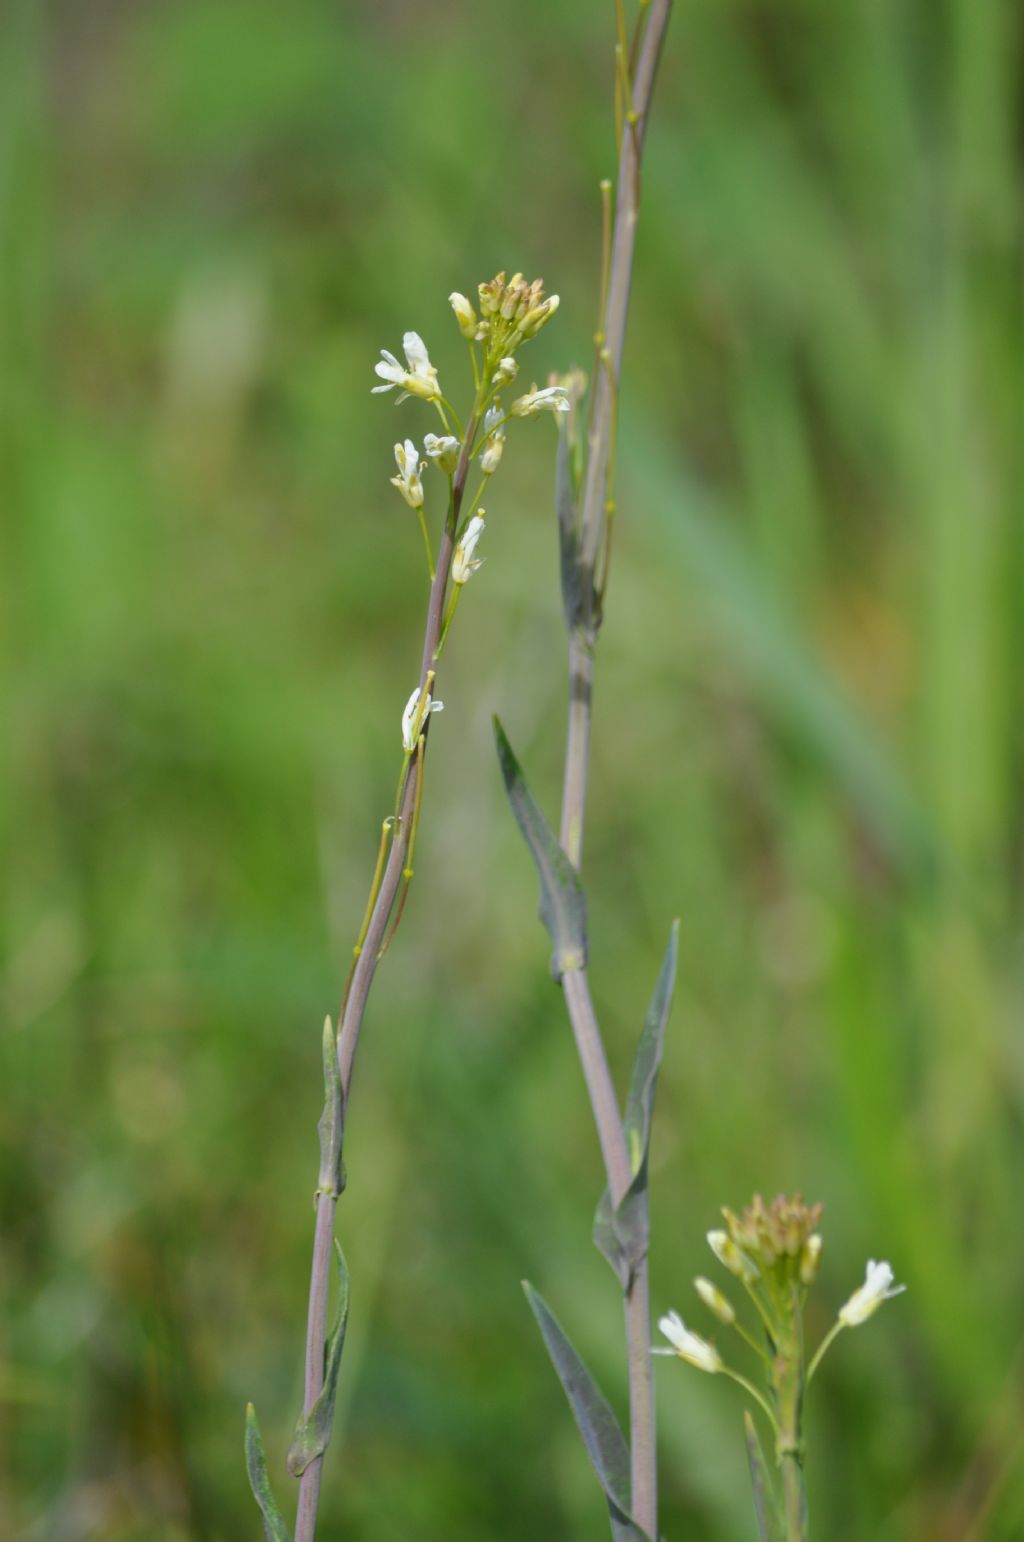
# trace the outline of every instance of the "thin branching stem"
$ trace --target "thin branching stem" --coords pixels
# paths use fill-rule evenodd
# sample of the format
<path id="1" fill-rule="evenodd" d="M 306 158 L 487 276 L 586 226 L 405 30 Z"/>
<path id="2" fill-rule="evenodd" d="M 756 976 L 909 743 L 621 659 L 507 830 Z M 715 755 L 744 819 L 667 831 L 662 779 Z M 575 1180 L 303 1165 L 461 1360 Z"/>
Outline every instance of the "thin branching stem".
<path id="1" fill-rule="evenodd" d="M 406 868 L 428 739 L 429 716 L 424 721 L 424 737 L 417 753 L 408 758 L 393 837 L 382 874 L 375 870 L 376 893 L 340 1011 L 338 1027 L 338 1062 L 343 1111 L 347 1111 L 348 1097 L 363 1018 L 389 920 Z M 326 1327 L 336 1195 L 317 1194 L 313 1258 L 307 1322 L 303 1413 L 307 1417 L 323 1386 Z M 477 419 L 475 415 L 468 427 L 453 480 L 450 506 L 441 539 L 425 624 L 419 683 L 421 694 L 427 690 L 440 645 L 447 587 Z M 301 1476 L 294 1542 L 314 1542 L 323 1457 L 314 1458 Z"/>
<path id="2" fill-rule="evenodd" d="M 606 281 L 603 274 L 603 312 L 598 327 L 599 357 L 588 424 L 588 452 L 578 531 L 585 605 L 581 620 L 571 629 L 569 643 L 569 702 L 560 832 L 562 847 L 576 868 L 581 866 L 589 765 L 595 644 L 600 626 L 600 595 L 593 580 L 605 563 L 609 479 L 639 205 L 640 165 L 653 86 L 670 14 L 672 0 L 650 0 L 627 93 L 617 73 L 616 90 L 619 142 L 618 179 Z M 650 1349 L 650 1311 L 647 1265 L 644 1259 L 634 1271 L 625 1299 L 629 1378 L 632 1512 L 640 1527 L 653 1538 L 658 1536 L 655 1414 Z M 621 1115 L 584 970 L 566 972 L 562 984 L 596 1123 L 613 1204 L 624 1196 L 631 1177 Z M 616 71 L 621 68 L 621 39 Z"/>

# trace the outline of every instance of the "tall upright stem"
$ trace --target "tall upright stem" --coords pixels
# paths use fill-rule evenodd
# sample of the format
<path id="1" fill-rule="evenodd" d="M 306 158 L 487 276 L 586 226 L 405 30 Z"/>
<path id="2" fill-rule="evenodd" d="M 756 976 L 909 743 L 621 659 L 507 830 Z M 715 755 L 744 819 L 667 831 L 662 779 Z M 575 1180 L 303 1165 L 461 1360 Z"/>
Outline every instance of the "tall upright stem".
<path id="1" fill-rule="evenodd" d="M 399 818 L 363 943 L 352 973 L 338 1022 L 338 1062 L 343 1114 L 347 1113 L 348 1099 L 363 1018 L 389 920 L 403 876 L 411 831 L 411 820 L 427 744 L 421 753 L 411 757 L 400 799 Z M 336 1196 L 320 1193 L 317 1200 L 306 1339 L 303 1413 L 307 1418 L 323 1387 L 326 1326 Z M 422 694 L 427 688 L 427 675 L 434 669 L 441 636 L 446 591 L 476 425 L 475 415 L 468 425 L 452 486 L 451 509 L 444 529 L 428 603 L 421 660 L 419 687 Z M 296 1519 L 295 1542 L 314 1542 L 323 1457 L 313 1459 L 301 1476 Z M 424 732 L 428 732 L 429 716 L 424 723 Z"/>
<path id="2" fill-rule="evenodd" d="M 600 328 L 602 343 L 588 431 L 587 463 L 577 531 L 584 592 L 584 611 L 569 637 L 569 702 L 560 832 L 561 845 L 576 868 L 581 866 L 588 780 L 595 648 L 601 621 L 601 596 L 595 584 L 607 537 L 609 467 L 612 453 L 639 206 L 641 160 L 654 81 L 671 10 L 671 0 L 650 0 L 632 79 L 619 149 L 618 177 L 605 306 Z M 650 1315 L 647 1259 L 635 1269 L 624 1299 L 628 1356 L 632 1511 L 637 1522 L 650 1537 L 657 1538 L 656 1429 L 650 1349 Z M 563 976 L 563 989 L 589 1093 L 613 1203 L 620 1202 L 631 1177 L 622 1121 L 584 971 L 572 971 Z"/>

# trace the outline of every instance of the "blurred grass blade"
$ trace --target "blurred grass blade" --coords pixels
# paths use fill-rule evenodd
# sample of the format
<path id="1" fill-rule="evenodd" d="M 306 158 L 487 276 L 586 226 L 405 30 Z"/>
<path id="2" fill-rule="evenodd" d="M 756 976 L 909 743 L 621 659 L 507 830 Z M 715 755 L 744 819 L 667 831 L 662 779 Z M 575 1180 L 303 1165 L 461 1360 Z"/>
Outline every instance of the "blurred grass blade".
<path id="1" fill-rule="evenodd" d="M 338 1269 L 340 1293 L 336 1318 L 325 1347 L 324 1385 L 308 1416 L 300 1417 L 286 1460 L 287 1469 L 293 1477 L 299 1477 L 310 1463 L 323 1453 L 329 1443 L 333 1422 L 337 1384 L 345 1338 L 349 1305 L 349 1276 L 340 1245 L 336 1240 L 334 1244 Z"/>
<path id="2" fill-rule="evenodd" d="M 545 1301 L 529 1283 L 524 1280 L 523 1288 L 568 1401 L 592 1465 L 605 1493 L 615 1542 L 644 1542 L 646 1535 L 630 1517 L 630 1456 L 628 1447 L 616 1416 L 566 1334 Z"/>
<path id="3" fill-rule="evenodd" d="M 770 708 L 786 719 L 836 778 L 887 855 L 907 878 L 924 882 L 934 877 L 940 857 L 937 836 L 885 745 L 825 663 L 815 640 L 802 634 L 760 572 L 753 555 L 733 531 L 724 511 L 713 506 L 651 435 L 643 434 L 634 449 L 643 499 L 657 519 L 662 549 L 692 575 L 696 597 L 709 609 L 721 646 L 732 656 Z"/>
<path id="4" fill-rule="evenodd" d="M 758 1528 L 759 1542 L 785 1542 L 785 1534 L 757 1431 L 749 1411 L 744 1411 L 745 1436 Z"/>
<path id="5" fill-rule="evenodd" d="M 512 811 L 529 847 L 537 869 L 541 887 L 539 914 L 553 941 L 551 971 L 557 981 L 565 971 L 583 968 L 586 962 L 586 918 L 585 899 L 580 879 L 527 787 L 523 773 L 499 720 L 496 716 L 493 721 L 499 762 Z"/>
<path id="6" fill-rule="evenodd" d="M 679 920 L 673 923 L 656 985 L 648 1008 L 634 1064 L 626 1106 L 624 1127 L 633 1179 L 619 1206 L 613 1209 L 607 1188 L 602 1196 L 595 1215 L 593 1239 L 627 1290 L 633 1271 L 646 1254 L 649 1242 L 649 1228 L 647 1196 L 649 1143 L 657 1076 L 663 1050 L 664 1036 L 674 990 L 678 950 Z"/>
<path id="7" fill-rule="evenodd" d="M 245 1441 L 246 1461 L 251 1489 L 262 1514 L 266 1542 L 291 1542 L 290 1533 L 276 1504 L 271 1490 L 263 1442 L 254 1407 L 251 1402 L 247 1405 Z"/>

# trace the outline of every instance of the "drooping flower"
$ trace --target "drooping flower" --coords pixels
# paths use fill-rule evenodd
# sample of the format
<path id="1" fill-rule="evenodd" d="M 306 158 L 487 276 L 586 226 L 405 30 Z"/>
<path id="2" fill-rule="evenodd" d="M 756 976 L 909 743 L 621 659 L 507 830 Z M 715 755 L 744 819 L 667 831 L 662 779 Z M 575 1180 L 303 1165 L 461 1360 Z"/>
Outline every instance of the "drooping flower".
<path id="1" fill-rule="evenodd" d="M 413 441 L 407 440 L 394 446 L 394 452 L 399 474 L 390 479 L 410 507 L 415 509 L 423 507 L 424 493 L 420 475 L 424 463 L 420 461 L 417 449 Z"/>
<path id="2" fill-rule="evenodd" d="M 491 475 L 497 468 L 501 460 L 505 441 L 505 434 L 501 427 L 504 416 L 499 405 L 495 403 L 484 416 L 483 430 L 486 437 L 484 448 L 481 453 L 481 469 L 487 475 Z"/>
<path id="3" fill-rule="evenodd" d="M 838 1316 L 844 1326 L 851 1327 L 862 1324 L 875 1312 L 882 1302 L 899 1294 L 906 1289 L 905 1285 L 894 1286 L 894 1272 L 888 1262 L 870 1260 L 867 1265 L 865 1282 L 849 1299 L 840 1310 Z"/>
<path id="4" fill-rule="evenodd" d="M 424 724 L 430 714 L 443 711 L 443 701 L 434 701 L 428 691 L 421 706 L 420 703 L 420 688 L 416 687 L 410 696 L 402 716 L 402 740 L 404 749 L 410 754 L 414 751 Z"/>
<path id="5" fill-rule="evenodd" d="M 484 511 L 482 508 L 470 521 L 457 545 L 453 559 L 451 573 L 453 583 L 460 586 L 466 583 L 482 564 L 483 559 L 474 557 L 475 548 L 485 529 Z"/>
<path id="6" fill-rule="evenodd" d="M 404 368 L 392 353 L 382 349 L 382 359 L 375 366 L 375 373 L 387 383 L 370 388 L 373 394 L 389 391 L 396 385 L 401 388 L 397 401 L 401 401 L 411 394 L 427 401 L 439 400 L 442 394 L 439 384 L 436 370 L 430 361 L 426 347 L 418 334 L 414 332 L 406 332 L 402 339 L 408 367 Z"/>
<path id="7" fill-rule="evenodd" d="M 449 475 L 453 474 L 457 466 L 461 445 L 459 440 L 453 436 L 437 436 L 429 432 L 424 439 L 424 447 L 427 455 L 439 469 Z"/>
<path id="8" fill-rule="evenodd" d="M 519 417 L 533 416 L 544 410 L 555 412 L 566 412 L 570 410 L 570 401 L 568 393 L 563 386 L 550 386 L 539 390 L 535 388 L 515 401 L 510 410 L 512 415 Z"/>
<path id="9" fill-rule="evenodd" d="M 659 1319 L 658 1328 L 669 1341 L 671 1349 L 655 1348 L 652 1352 L 658 1354 L 674 1354 L 711 1375 L 721 1371 L 723 1362 L 716 1348 L 706 1340 L 686 1328 L 678 1313 L 673 1311 Z"/>

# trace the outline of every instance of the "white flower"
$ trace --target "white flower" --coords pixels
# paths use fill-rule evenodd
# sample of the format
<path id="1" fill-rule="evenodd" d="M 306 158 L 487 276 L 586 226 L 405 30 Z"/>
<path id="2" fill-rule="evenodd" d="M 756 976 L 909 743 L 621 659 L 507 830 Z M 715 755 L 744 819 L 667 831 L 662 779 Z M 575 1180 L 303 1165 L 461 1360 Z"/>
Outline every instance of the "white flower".
<path id="1" fill-rule="evenodd" d="M 520 417 L 533 416 L 543 410 L 555 412 L 566 412 L 570 410 L 570 401 L 568 393 L 563 386 L 551 386 L 539 390 L 535 388 L 515 401 L 511 408 L 511 414 Z"/>
<path id="2" fill-rule="evenodd" d="M 424 493 L 419 473 L 425 463 L 419 461 L 418 452 L 413 441 L 407 440 L 395 445 L 394 449 L 399 475 L 391 478 L 391 482 L 398 490 L 411 508 L 422 508 L 424 500 Z"/>
<path id="3" fill-rule="evenodd" d="M 448 297 L 463 337 L 471 341 L 475 338 L 478 326 L 478 319 L 475 311 L 471 303 L 466 296 L 458 292 L 454 292 Z"/>
<path id="4" fill-rule="evenodd" d="M 492 385 L 501 386 L 513 381 L 518 373 L 518 365 L 515 359 L 511 357 L 504 357 L 499 361 L 499 365 L 492 377 Z"/>
<path id="5" fill-rule="evenodd" d="M 671 1344 L 672 1349 L 654 1349 L 653 1354 L 675 1354 L 707 1373 L 714 1374 L 722 1370 L 722 1360 L 716 1348 L 703 1338 L 687 1329 L 678 1314 L 673 1311 L 659 1319 L 658 1328 Z"/>
<path id="6" fill-rule="evenodd" d="M 897 1295 L 906 1289 L 906 1285 L 894 1286 L 894 1274 L 889 1262 L 876 1262 L 872 1260 L 867 1263 L 865 1283 L 852 1295 L 839 1312 L 839 1320 L 847 1327 L 860 1325 L 871 1316 L 882 1302 Z"/>
<path id="7" fill-rule="evenodd" d="M 481 469 L 487 475 L 491 475 L 498 468 L 502 455 L 506 436 L 499 426 L 503 421 L 503 414 L 499 405 L 495 404 L 485 414 L 483 427 L 486 438 L 485 446 L 481 454 Z"/>
<path id="8" fill-rule="evenodd" d="M 424 440 L 425 452 L 438 468 L 449 475 L 453 474 L 457 465 L 461 446 L 459 440 L 453 436 L 437 436 L 428 432 Z"/>
<path id="9" fill-rule="evenodd" d="M 404 369 L 395 356 L 386 350 L 382 350 L 382 360 L 375 365 L 375 372 L 386 384 L 372 387 L 372 394 L 385 392 L 398 385 L 402 390 L 396 401 L 401 401 L 411 394 L 427 401 L 436 401 L 442 396 L 436 369 L 431 365 L 426 347 L 417 333 L 408 332 L 402 337 L 408 368 Z"/>
<path id="10" fill-rule="evenodd" d="M 757 1266 L 722 1229 L 707 1232 L 707 1241 L 718 1260 L 732 1273 L 748 1284 L 759 1278 L 760 1272 Z"/>
<path id="11" fill-rule="evenodd" d="M 452 564 L 451 572 L 453 583 L 457 585 L 464 585 L 482 564 L 483 559 L 474 557 L 475 548 L 485 528 L 484 512 L 482 508 L 469 522 L 456 548 Z"/>
<path id="12" fill-rule="evenodd" d="M 424 724 L 429 715 L 443 710 L 443 702 L 433 700 L 430 692 L 426 694 L 423 705 L 420 705 L 420 689 L 418 686 L 410 696 L 402 716 L 402 736 L 403 746 L 408 754 L 414 751 Z"/>
<path id="13" fill-rule="evenodd" d="M 734 1323 L 736 1318 L 736 1313 L 731 1303 L 718 1289 L 712 1282 L 704 1277 L 698 1277 L 693 1281 L 698 1294 L 710 1311 L 722 1322 L 727 1325 Z"/>

